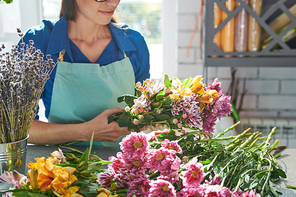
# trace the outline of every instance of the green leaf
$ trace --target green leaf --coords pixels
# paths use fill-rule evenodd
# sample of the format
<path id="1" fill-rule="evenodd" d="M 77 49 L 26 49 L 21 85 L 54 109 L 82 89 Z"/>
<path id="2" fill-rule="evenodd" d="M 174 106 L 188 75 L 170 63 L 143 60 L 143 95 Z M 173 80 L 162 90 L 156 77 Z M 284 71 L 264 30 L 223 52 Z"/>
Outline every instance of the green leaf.
<path id="1" fill-rule="evenodd" d="M 184 88 L 182 89 L 184 89 L 189 86 L 189 83 L 191 79 L 191 77 L 188 78 L 183 80 L 182 83 L 184 84 Z"/>
<path id="2" fill-rule="evenodd" d="M 156 95 L 156 101 L 159 101 L 163 99 L 166 93 L 166 90 L 168 89 L 164 88 L 163 90 Z"/>
<path id="3" fill-rule="evenodd" d="M 118 125 L 121 127 L 133 126 L 132 122 L 131 121 L 129 113 L 123 113 L 118 119 Z"/>
<path id="4" fill-rule="evenodd" d="M 282 178 L 286 178 L 286 173 L 282 170 L 281 169 L 277 169 L 277 171 Z"/>
<path id="5" fill-rule="evenodd" d="M 117 103 L 120 103 L 124 101 L 125 101 L 126 104 L 131 107 L 134 103 L 134 99 L 138 99 L 134 96 L 132 95 L 124 95 L 119 97 L 118 97 L 117 101 L 119 102 Z"/>
<path id="6" fill-rule="evenodd" d="M 253 158 L 257 161 L 259 161 L 259 157 L 256 153 L 252 152 L 251 153 Z"/>
<path id="7" fill-rule="evenodd" d="M 155 118 L 159 121 L 167 120 L 171 118 L 170 115 L 164 114 L 155 114 Z"/>
<path id="8" fill-rule="evenodd" d="M 296 186 L 289 185 L 285 184 L 285 186 L 289 189 L 295 189 L 296 191 Z"/>
<path id="9" fill-rule="evenodd" d="M 120 116 L 118 116 L 114 114 L 108 117 L 108 124 L 109 124 L 118 118 Z"/>
<path id="10" fill-rule="evenodd" d="M 169 75 L 165 75 L 164 81 L 164 85 L 168 88 L 172 87 L 171 86 L 171 82 L 168 76 Z"/>
<path id="11" fill-rule="evenodd" d="M 41 194 L 35 193 L 34 193 L 27 191 L 16 191 L 18 192 L 13 192 L 13 196 L 16 197 L 47 197 L 49 196 Z"/>

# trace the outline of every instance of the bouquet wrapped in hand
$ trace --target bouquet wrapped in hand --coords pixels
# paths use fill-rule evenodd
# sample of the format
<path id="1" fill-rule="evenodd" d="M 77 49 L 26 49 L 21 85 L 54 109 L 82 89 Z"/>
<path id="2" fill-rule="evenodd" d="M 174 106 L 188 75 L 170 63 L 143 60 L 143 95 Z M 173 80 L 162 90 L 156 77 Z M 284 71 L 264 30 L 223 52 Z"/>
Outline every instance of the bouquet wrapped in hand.
<path id="1" fill-rule="evenodd" d="M 157 125 L 166 125 L 171 129 L 184 133 L 184 128 L 189 128 L 194 130 L 201 129 L 206 133 L 212 135 L 214 134 L 214 128 L 216 120 L 228 115 L 232 112 L 230 102 L 230 96 L 225 96 L 222 90 L 220 81 L 219 83 L 217 78 L 207 86 L 202 82 L 202 75 L 191 78 L 191 77 L 181 80 L 177 78 L 171 79 L 170 80 L 166 74 L 163 85 L 160 81 L 155 81 L 152 79 L 147 79 L 142 85 L 139 81 L 136 85 L 136 96 L 130 95 L 124 95 L 118 98 L 118 102 L 125 102 L 127 105 L 124 110 L 120 113 L 109 117 L 109 123 L 113 121 L 117 121 L 120 127 L 126 127 L 130 130 L 132 129 L 137 132 L 154 127 L 160 128 Z"/>

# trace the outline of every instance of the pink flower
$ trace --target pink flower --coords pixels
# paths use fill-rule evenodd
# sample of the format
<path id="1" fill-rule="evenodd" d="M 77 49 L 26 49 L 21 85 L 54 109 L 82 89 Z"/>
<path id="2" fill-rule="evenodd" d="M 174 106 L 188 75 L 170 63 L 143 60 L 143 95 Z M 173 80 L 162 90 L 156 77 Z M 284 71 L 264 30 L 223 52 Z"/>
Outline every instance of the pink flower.
<path id="1" fill-rule="evenodd" d="M 161 146 L 170 150 L 175 150 L 177 153 L 182 154 L 183 152 L 182 153 L 182 148 L 179 146 L 178 141 L 171 141 L 167 139 L 165 139 L 164 143 L 161 144 Z"/>
<path id="2" fill-rule="evenodd" d="M 132 111 L 130 112 L 137 114 L 139 114 L 139 110 L 137 109 L 132 109 Z"/>
<path id="3" fill-rule="evenodd" d="M 97 182 L 104 188 L 110 188 L 111 186 L 111 182 L 112 184 L 115 173 L 113 172 L 108 171 L 106 172 L 97 174 Z"/>
<path id="4" fill-rule="evenodd" d="M 66 162 L 66 158 L 63 153 L 63 151 L 59 148 L 58 147 L 58 151 L 55 151 L 50 154 L 52 157 L 56 157 L 59 161 L 56 161 L 56 163 L 65 163 Z"/>
<path id="5" fill-rule="evenodd" d="M 182 123 L 178 123 L 178 125 L 177 125 L 180 129 L 181 127 L 182 129 L 183 125 Z"/>
<path id="6" fill-rule="evenodd" d="M 142 86 L 141 85 L 141 82 L 137 82 L 136 85 L 138 87 Z"/>
<path id="7" fill-rule="evenodd" d="M 173 119 L 173 123 L 176 124 L 178 123 L 178 119 L 174 118 L 176 119 Z"/>
<path id="8" fill-rule="evenodd" d="M 141 115 L 140 114 L 139 119 L 144 119 L 144 117 L 145 116 Z"/>
<path id="9" fill-rule="evenodd" d="M 176 196 L 176 192 L 174 187 L 170 182 L 163 180 L 153 180 L 155 181 L 151 181 L 150 185 L 151 187 L 149 191 L 149 193 L 148 197 L 172 197 Z"/>
<path id="10" fill-rule="evenodd" d="M 195 156 L 194 158 L 192 158 L 186 166 L 187 168 L 187 170 L 184 175 L 185 179 L 183 181 L 184 186 L 187 187 L 195 187 L 199 186 L 202 181 L 204 180 L 205 176 L 205 175 L 202 168 L 203 166 L 201 163 L 200 164 Z"/>
<path id="11" fill-rule="evenodd" d="M 242 197 L 260 197 L 261 195 L 259 193 L 255 194 L 255 193 L 252 189 L 251 191 L 247 191 L 242 194 Z"/>
<path id="12" fill-rule="evenodd" d="M 149 109 L 147 108 L 145 108 L 145 113 L 149 113 Z"/>
<path id="13" fill-rule="evenodd" d="M 139 123 L 139 120 L 135 119 L 134 119 L 133 123 L 136 125 L 140 124 Z"/>
<path id="14" fill-rule="evenodd" d="M 151 180 L 146 177 L 139 177 L 141 178 L 137 178 L 131 181 L 130 184 L 127 196 L 134 196 L 131 194 L 139 194 L 135 196 L 148 196 L 150 187 L 150 184 Z"/>
<path id="15" fill-rule="evenodd" d="M 163 147 L 162 147 L 158 149 L 152 149 L 147 156 L 148 165 L 150 168 L 150 172 L 158 170 L 161 174 L 165 176 L 174 175 L 178 172 L 179 166 L 181 161 L 179 157 L 176 156 L 176 151 L 172 150 L 169 150 Z"/>
<path id="16" fill-rule="evenodd" d="M 113 156 L 109 157 L 109 161 L 113 162 L 110 164 L 108 164 L 108 170 L 111 171 L 115 171 L 113 172 L 118 173 L 121 168 L 122 168 L 123 164 L 126 161 L 124 161 L 122 152 L 117 152 L 116 157 Z"/>
<path id="17" fill-rule="evenodd" d="M 21 188 L 26 185 L 25 180 L 26 182 L 27 177 L 14 170 L 15 171 L 4 171 L 4 172 L 0 177 L 0 181 L 4 182 L 5 183 L 12 184 L 17 188 Z"/>
<path id="18" fill-rule="evenodd" d="M 143 91 L 145 89 L 141 86 L 139 87 L 138 88 L 139 91 Z"/>
<path id="19" fill-rule="evenodd" d="M 132 158 L 128 155 L 124 154 L 125 162 L 123 165 L 123 169 L 124 167 L 125 169 L 139 173 L 144 173 L 147 167 L 147 161 L 146 157 L 141 157 L 135 158 L 137 157 Z"/>
<path id="20" fill-rule="evenodd" d="M 126 106 L 125 109 L 126 112 L 129 112 L 130 111 L 130 107 L 128 106 Z"/>
<path id="21" fill-rule="evenodd" d="M 147 107 L 150 103 L 147 103 L 147 101 L 143 93 L 139 98 L 133 100 L 134 102 L 134 108 L 137 109 L 143 107 L 143 108 Z"/>
<path id="22" fill-rule="evenodd" d="M 123 138 L 122 142 L 120 142 L 120 147 L 121 149 L 124 153 L 124 155 L 128 155 L 131 159 L 136 158 L 142 158 L 149 148 L 149 144 L 145 134 L 144 132 L 136 133 L 137 132 L 132 132 L 131 134 Z"/>
<path id="23" fill-rule="evenodd" d="M 142 106 L 139 110 L 141 113 L 144 112 L 144 108 Z"/>

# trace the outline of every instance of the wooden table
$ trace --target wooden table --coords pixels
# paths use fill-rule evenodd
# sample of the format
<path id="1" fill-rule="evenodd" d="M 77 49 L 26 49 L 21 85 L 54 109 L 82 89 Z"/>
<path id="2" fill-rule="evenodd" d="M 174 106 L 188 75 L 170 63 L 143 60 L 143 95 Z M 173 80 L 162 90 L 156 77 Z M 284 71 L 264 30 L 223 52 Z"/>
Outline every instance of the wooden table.
<path id="1" fill-rule="evenodd" d="M 285 184 L 296 186 L 296 149 L 286 149 L 282 151 L 282 156 L 278 158 L 278 162 L 282 170 L 286 173 L 287 177 L 286 179 L 282 179 L 276 183 L 277 185 L 283 193 L 283 195 L 281 196 L 287 197 L 291 197 L 296 196 L 296 190 L 288 189 L 286 188 Z M 53 151 L 58 150 L 58 146 L 47 146 L 33 145 L 29 144 L 28 146 L 27 157 L 27 164 L 31 161 L 35 162 L 34 158 L 43 156 L 46 157 L 50 155 Z M 92 153 L 97 155 L 103 159 L 108 161 L 109 156 L 115 156 L 118 151 L 120 151 L 119 148 L 109 148 L 98 146 L 93 146 L 92 151 Z M 88 146 L 73 146 L 73 148 L 77 149 L 83 152 L 84 152 L 87 147 Z"/>

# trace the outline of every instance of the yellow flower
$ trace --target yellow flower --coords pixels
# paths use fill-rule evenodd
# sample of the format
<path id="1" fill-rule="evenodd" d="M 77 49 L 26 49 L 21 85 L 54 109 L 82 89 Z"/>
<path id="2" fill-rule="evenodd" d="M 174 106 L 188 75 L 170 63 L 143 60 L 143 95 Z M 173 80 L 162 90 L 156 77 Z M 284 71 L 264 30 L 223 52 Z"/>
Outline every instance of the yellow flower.
<path id="1" fill-rule="evenodd" d="M 205 104 L 209 104 L 213 102 L 213 100 L 219 96 L 218 92 L 215 90 L 209 90 L 205 92 L 202 96 L 197 98 L 196 101 L 199 102 L 199 106 L 201 110 L 202 112 L 205 106 Z"/>
<path id="2" fill-rule="evenodd" d="M 96 190 L 100 193 L 95 197 L 111 197 L 111 196 L 115 197 L 118 195 L 111 195 L 111 191 L 108 190 L 104 188 L 100 188 Z"/>
<path id="3" fill-rule="evenodd" d="M 204 86 L 202 82 L 202 75 L 198 75 L 200 76 L 197 76 L 192 79 L 191 79 L 190 83 L 190 87 L 191 91 L 197 94 L 202 95 L 203 95 L 205 90 L 204 91 Z"/>
<path id="4" fill-rule="evenodd" d="M 169 96 L 174 99 L 178 99 L 181 95 L 181 97 L 188 96 L 190 96 L 192 92 L 189 87 L 185 87 L 185 85 L 177 78 L 175 79 L 173 79 L 172 84 L 174 86 L 169 89 L 172 91 L 172 94 Z"/>
<path id="5" fill-rule="evenodd" d="M 63 197 L 82 197 L 84 196 L 76 193 L 79 189 L 79 187 L 77 186 L 71 186 L 73 187 L 69 187 L 66 191 L 66 194 L 64 195 L 61 196 Z"/>

